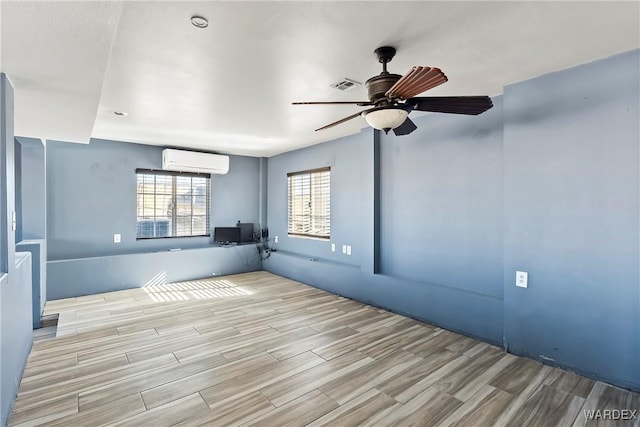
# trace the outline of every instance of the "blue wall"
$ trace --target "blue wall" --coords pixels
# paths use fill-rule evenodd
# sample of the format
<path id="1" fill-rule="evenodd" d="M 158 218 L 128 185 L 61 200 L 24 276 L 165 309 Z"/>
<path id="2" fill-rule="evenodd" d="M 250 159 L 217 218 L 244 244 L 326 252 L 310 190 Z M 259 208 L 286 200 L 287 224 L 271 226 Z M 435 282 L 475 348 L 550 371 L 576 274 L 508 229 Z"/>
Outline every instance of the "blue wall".
<path id="1" fill-rule="evenodd" d="M 14 206 L 16 214 L 16 227 L 14 235 L 15 241 L 18 242 L 22 240 L 22 166 L 22 149 L 20 144 L 14 139 L 13 149 L 14 151 Z"/>
<path id="2" fill-rule="evenodd" d="M 136 241 L 136 168 L 161 169 L 161 157 L 162 147 L 92 139 L 88 145 L 47 141 L 47 236 L 49 260 L 56 260 L 141 252 L 176 248 L 204 247 L 210 244 L 211 237 L 141 240 Z M 238 220 L 245 222 L 258 222 L 259 159 L 239 156 L 231 156 L 229 173 L 225 175 L 211 175 L 211 226 L 234 226 Z M 114 233 L 121 233 L 121 244 L 112 243 Z"/>
<path id="3" fill-rule="evenodd" d="M 15 239 L 17 251 L 31 252 L 31 274 L 32 284 L 31 289 L 32 303 L 33 329 L 39 328 L 41 324 L 41 317 L 46 299 L 46 225 L 46 191 L 45 168 L 45 148 L 43 143 L 40 139 L 16 137 L 14 146 L 15 154 L 15 187 L 16 225 Z"/>
<path id="4" fill-rule="evenodd" d="M 281 250 L 338 262 L 359 267 L 362 261 L 362 242 L 367 231 L 353 223 L 364 214 L 363 205 L 363 198 L 372 193 L 372 185 L 362 179 L 366 164 L 363 160 L 372 149 L 373 133 L 368 129 L 356 135 L 269 158 L 268 167 L 268 179 L 267 214 L 270 238 L 278 236 L 279 242 L 276 247 Z M 301 238 L 287 237 L 287 173 L 327 166 L 331 167 L 331 230 L 332 242 L 336 244 L 336 253 L 330 251 L 330 242 Z M 346 256 L 341 253 L 342 244 L 352 245 L 352 256 Z"/>
<path id="5" fill-rule="evenodd" d="M 32 344 L 31 277 L 31 254 L 27 252 L 17 252 L 15 256 L 15 262 L 13 272 L 8 275 L 8 279 L 4 284 L 0 279 L 2 307 L 0 319 L 1 324 L 2 356 L 1 362 L 2 414 L 2 423 L 6 422 L 17 394 L 24 369 Z"/>
<path id="6" fill-rule="evenodd" d="M 429 114 L 419 119 L 419 129 L 410 135 L 401 138 L 383 134 L 381 142 L 381 272 L 394 277 L 434 283 L 502 299 L 502 98 L 498 97 L 493 99 L 494 107 L 480 116 L 448 115 Z"/>
<path id="7" fill-rule="evenodd" d="M 370 130 L 345 138 L 269 158 L 268 215 L 271 236 L 279 235 L 278 249 L 264 264 L 265 269 L 343 295 L 408 315 L 504 346 L 510 351 L 640 391 L 640 241 L 639 100 L 638 73 L 639 50 L 509 86 L 502 97 L 494 98 L 495 108 L 478 117 L 430 114 L 414 118 L 419 130 L 406 137 L 380 136 L 380 274 L 370 274 L 374 254 L 369 245 L 376 231 L 371 216 L 375 176 L 375 142 Z M 329 242 L 286 237 L 286 173 L 321 166 L 332 166 L 332 238 L 339 250 L 332 254 Z M 515 288 L 515 270 L 529 271 L 529 289 Z M 352 244 L 354 253 L 350 257 L 340 252 L 341 244 Z"/>
<path id="8" fill-rule="evenodd" d="M 42 239 L 24 240 L 16 244 L 16 251 L 23 252 L 29 252 L 31 255 L 31 279 L 32 323 L 33 329 L 37 329 L 41 327 L 41 318 L 46 301 L 46 264 L 47 260 L 46 251 L 46 241 Z"/>
<path id="9" fill-rule="evenodd" d="M 506 87 L 504 94 L 505 115 L 504 130 L 504 247 L 505 345 L 515 353 L 548 360 L 627 387 L 640 388 L 640 252 L 639 247 L 640 137 L 639 84 L 640 50 L 628 53 Z M 529 289 L 514 288 L 515 270 L 529 271 Z"/>
<path id="10" fill-rule="evenodd" d="M 142 286 L 158 272 L 158 260 L 181 262 L 180 267 L 172 267 L 169 276 L 174 280 L 194 279 L 206 270 L 204 277 L 222 269 L 227 273 L 261 269 L 260 259 L 247 268 L 245 255 L 230 257 L 228 253 L 212 246 L 212 238 L 206 237 L 136 240 L 136 168 L 161 169 L 161 147 L 92 139 L 87 145 L 48 141 L 46 149 L 48 262 L 47 267 L 47 299 L 61 298 Z M 235 225 L 238 220 L 257 223 L 259 216 L 259 159 L 239 156 L 230 156 L 230 169 L 227 175 L 211 175 L 211 227 Z M 184 249 L 208 248 L 208 252 L 191 252 L 191 257 L 176 253 L 156 254 L 177 248 Z M 125 262 L 122 254 L 138 254 L 136 263 Z M 121 233 L 121 244 L 112 243 L 114 233 Z M 96 281 L 94 268 L 102 272 L 102 277 Z M 222 268 L 220 264 L 224 261 L 229 266 Z M 110 268 L 123 270 L 112 272 Z"/>
<path id="11" fill-rule="evenodd" d="M 454 225 L 450 226 L 456 241 L 447 242 L 446 231 L 433 242 L 433 228 L 428 225 L 429 213 L 419 207 L 426 187 L 443 199 L 447 197 L 448 188 L 437 189 L 438 175 L 425 170 L 425 157 L 437 155 L 422 133 L 402 138 L 383 137 L 380 146 L 380 211 L 381 218 L 380 251 L 382 274 L 373 274 L 376 254 L 371 248 L 375 243 L 374 221 L 375 193 L 373 166 L 376 146 L 373 131 L 366 129 L 359 134 L 269 158 L 268 218 L 271 237 L 279 236 L 277 251 L 263 264 L 267 270 L 311 284 L 333 292 L 430 322 L 498 344 L 502 343 L 502 296 L 500 174 L 500 163 L 457 169 L 489 188 L 488 192 L 498 193 L 488 203 L 498 219 L 488 216 L 468 217 L 469 229 L 475 224 L 492 237 L 488 243 L 479 242 L 475 235 L 459 237 Z M 331 166 L 331 188 L 332 210 L 330 242 L 287 236 L 287 172 Z M 463 247 L 474 243 L 484 252 L 491 250 L 495 260 L 489 268 L 476 261 L 476 280 L 439 282 L 444 273 L 423 268 L 429 263 L 427 251 L 434 251 L 433 246 Z M 485 158 L 499 158 L 502 131 L 500 126 L 501 108 L 497 98 L 495 109 L 482 120 L 462 117 L 447 120 L 464 143 L 478 133 L 488 133 L 482 142 L 492 150 Z M 418 125 L 429 129 L 438 116 L 416 118 Z M 467 156 L 466 164 L 471 164 L 477 153 L 463 153 L 463 142 L 457 142 L 457 154 Z M 402 271 L 394 262 L 402 262 L 404 256 L 415 260 Z M 344 244 L 352 246 L 352 256 L 344 255 L 341 250 Z M 408 155 L 415 168 L 403 167 L 400 163 L 407 160 Z M 467 257 L 466 263 L 473 269 L 473 261 Z M 336 252 L 331 252 L 331 242 L 336 243 Z M 457 196 L 464 197 L 465 190 L 461 188 Z M 456 212 L 454 204 L 447 209 Z M 423 252 L 416 261 L 415 253 Z M 478 177 L 483 168 L 489 170 Z M 452 223 L 459 218 L 452 214 Z"/>
<path id="12" fill-rule="evenodd" d="M 0 74 L 0 260 L 0 426 L 5 424 L 16 396 L 22 374 L 32 343 L 31 278 L 31 257 L 29 253 L 16 253 L 15 240 L 15 232 L 12 226 L 12 214 L 15 210 L 15 143 L 13 127 L 13 89 L 5 74 Z"/>
<path id="13" fill-rule="evenodd" d="M 177 251 L 162 251 L 50 261 L 47 264 L 47 299 L 52 300 L 146 286 L 198 279 L 214 276 L 261 270 L 262 262 L 255 244 L 245 244 L 237 246 L 196 248 Z"/>
<path id="14" fill-rule="evenodd" d="M 20 193 L 21 207 L 21 213 L 19 217 L 20 226 L 22 230 L 20 238 L 24 240 L 33 239 L 44 239 L 46 236 L 46 187 L 45 164 L 45 147 L 42 141 L 38 139 L 30 138 L 16 137 L 17 142 L 16 147 L 20 147 L 20 187 L 15 189 Z"/>

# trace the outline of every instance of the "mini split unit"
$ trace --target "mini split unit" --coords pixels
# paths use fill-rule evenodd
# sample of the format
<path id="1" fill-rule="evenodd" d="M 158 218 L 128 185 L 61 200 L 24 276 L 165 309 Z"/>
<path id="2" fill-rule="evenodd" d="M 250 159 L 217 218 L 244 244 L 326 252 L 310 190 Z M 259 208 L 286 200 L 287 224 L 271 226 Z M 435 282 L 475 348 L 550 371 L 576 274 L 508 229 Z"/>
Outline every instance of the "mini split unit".
<path id="1" fill-rule="evenodd" d="M 229 170 L 229 156 L 188 151 L 171 149 L 164 149 L 162 153 L 162 169 L 172 171 L 190 172 L 216 174 L 227 174 Z"/>

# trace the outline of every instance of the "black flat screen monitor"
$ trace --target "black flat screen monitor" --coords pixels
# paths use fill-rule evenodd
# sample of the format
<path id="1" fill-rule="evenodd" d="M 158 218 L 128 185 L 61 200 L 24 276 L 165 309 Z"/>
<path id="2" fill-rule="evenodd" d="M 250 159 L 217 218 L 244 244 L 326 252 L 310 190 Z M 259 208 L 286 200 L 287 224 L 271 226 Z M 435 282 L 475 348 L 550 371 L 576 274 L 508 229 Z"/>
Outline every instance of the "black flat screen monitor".
<path id="1" fill-rule="evenodd" d="M 241 230 L 241 236 L 240 234 L 241 241 L 242 243 L 253 242 L 254 240 L 254 223 L 239 223 L 238 225 Z"/>
<path id="2" fill-rule="evenodd" d="M 214 243 L 219 244 L 223 244 L 240 243 L 241 231 L 240 227 L 214 227 Z"/>

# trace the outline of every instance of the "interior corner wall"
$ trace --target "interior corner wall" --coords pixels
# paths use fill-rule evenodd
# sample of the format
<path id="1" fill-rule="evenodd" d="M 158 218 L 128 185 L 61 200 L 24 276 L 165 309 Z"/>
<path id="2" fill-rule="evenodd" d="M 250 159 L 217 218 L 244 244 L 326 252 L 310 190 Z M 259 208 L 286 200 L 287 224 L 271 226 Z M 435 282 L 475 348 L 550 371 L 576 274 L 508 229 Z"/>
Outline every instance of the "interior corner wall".
<path id="1" fill-rule="evenodd" d="M 382 135 L 381 148 L 381 270 L 383 274 L 409 280 L 432 283 L 502 300 L 502 120 L 503 114 L 502 97 L 494 97 L 493 108 L 479 116 L 429 114 L 416 119 L 418 130 L 407 136 Z"/>
<path id="2" fill-rule="evenodd" d="M 397 312 L 501 345 L 503 333 L 502 329 L 501 204 L 501 166 L 499 161 L 501 146 L 501 103 L 496 99 L 496 109 L 480 121 L 465 117 L 454 118 L 444 124 L 431 117 L 418 117 L 415 121 L 422 130 L 409 137 L 395 140 L 390 136 L 380 138 L 380 199 L 375 201 L 375 134 L 369 129 L 348 137 L 271 157 L 269 163 L 268 213 L 270 237 L 278 236 L 277 250 L 262 264 L 266 270 L 310 284 L 334 293 Z M 468 175 L 467 181 L 478 181 L 494 196 L 489 200 L 474 198 L 490 212 L 485 215 L 469 216 L 470 228 L 473 224 L 491 238 L 485 244 L 474 234 L 451 226 L 433 241 L 430 221 L 434 212 L 421 210 L 416 204 L 422 204 L 426 185 L 438 197 L 445 201 L 453 188 L 437 187 L 437 174 L 424 166 L 429 156 L 434 163 L 447 161 L 447 147 L 454 144 L 458 153 L 466 158 L 454 172 Z M 287 172 L 331 166 L 331 242 L 287 236 Z M 446 282 L 439 279 L 445 274 L 423 267 L 428 264 L 422 251 L 435 251 L 444 244 L 458 247 L 462 252 L 468 244 L 492 253 L 492 266 L 480 266 L 480 259 L 471 265 L 483 270 L 463 279 L 453 278 Z M 490 150 L 492 162 L 465 169 L 465 165 L 472 165 L 482 147 L 465 153 L 465 143 L 479 134 L 484 134 L 483 147 Z M 382 274 L 374 274 L 376 251 L 370 249 L 376 221 L 373 214 L 376 202 L 380 204 L 380 254 Z M 450 197 L 450 205 L 439 209 L 455 213 L 461 200 Z M 436 139 L 450 133 L 448 144 L 438 144 Z M 344 244 L 352 247 L 352 255 L 347 255 L 341 251 Z M 458 195 L 473 197 L 470 190 L 461 189 Z M 406 259 L 414 260 L 404 270 L 400 264 Z M 336 252 L 331 251 L 331 243 L 336 244 Z M 447 232 L 454 233 L 449 236 L 452 242 L 447 242 Z M 439 136 L 432 137 L 434 130 Z M 453 215 L 451 221 L 459 219 Z"/>
<path id="3" fill-rule="evenodd" d="M 16 220 L 17 224 L 16 235 L 16 252 L 29 252 L 31 256 L 31 266 L 32 290 L 31 294 L 32 304 L 33 328 L 37 330 L 41 325 L 41 318 L 46 300 L 46 190 L 45 167 L 45 146 L 42 140 L 37 138 L 15 137 L 15 180 Z"/>
<path id="4" fill-rule="evenodd" d="M 503 96 L 493 98 L 494 108 L 477 117 L 431 114 L 413 118 L 419 129 L 407 137 L 382 136 L 380 144 L 380 248 L 381 274 L 370 274 L 361 267 L 369 263 L 372 252 L 363 246 L 372 232 L 367 199 L 375 190 L 371 177 L 373 134 L 366 130 L 351 136 L 268 158 L 268 221 L 271 237 L 278 235 L 277 250 L 263 264 L 266 270 L 354 299 L 401 313 L 506 347 L 508 351 L 631 389 L 640 391 L 640 229 L 639 50 L 634 51 L 508 86 Z M 287 173 L 331 165 L 331 242 L 287 237 Z M 515 287 L 515 270 L 529 272 L 529 289 Z M 344 255 L 340 248 L 352 244 L 353 256 Z M 330 244 L 335 242 L 337 251 L 331 253 Z"/>
<path id="5" fill-rule="evenodd" d="M 20 165 L 21 170 L 20 177 L 21 184 L 19 188 L 21 199 L 21 212 L 18 216 L 20 220 L 21 234 L 22 239 L 16 239 L 16 241 L 24 240 L 43 239 L 46 237 L 46 186 L 45 159 L 46 147 L 40 139 L 17 137 L 17 142 L 16 147 L 20 147 L 20 156 L 21 160 Z"/>
<path id="6" fill-rule="evenodd" d="M 255 248 L 219 248 L 212 245 L 212 237 L 197 237 L 136 240 L 136 169 L 162 169 L 162 147 L 93 139 L 87 144 L 79 144 L 47 141 L 46 151 L 47 263 L 47 300 L 57 299 L 144 286 L 148 283 L 157 282 L 159 277 L 169 281 L 190 280 L 222 273 L 229 274 L 262 269 L 262 264 Z M 211 212 L 210 231 L 219 226 L 235 226 L 237 221 L 259 223 L 259 158 L 231 155 L 229 171 L 226 175 L 211 175 Z M 113 243 L 115 233 L 121 234 L 121 243 Z M 95 278 L 98 270 L 101 277 Z"/>
<path id="7" fill-rule="evenodd" d="M 363 181 L 362 174 L 366 164 L 364 160 L 371 150 L 372 132 L 364 131 L 348 137 L 275 156 L 269 159 L 268 178 L 268 214 L 269 234 L 271 238 L 278 237 L 277 249 L 282 252 L 303 254 L 310 257 L 360 268 L 362 255 L 361 246 L 366 230 L 353 224 L 363 216 L 363 198 L 373 190 L 368 182 Z M 322 167 L 331 167 L 331 241 L 340 249 L 343 244 L 353 246 L 352 256 L 345 256 L 340 250 L 330 252 L 330 242 L 296 237 L 287 237 L 287 173 L 312 169 Z"/>
<path id="8" fill-rule="evenodd" d="M 1 238 L 0 244 L 3 261 L 0 267 L 0 425 L 5 425 L 17 393 L 22 375 L 32 343 L 31 278 L 31 257 L 29 253 L 16 253 L 15 234 L 12 225 L 12 214 L 15 210 L 15 143 L 13 127 L 13 89 L 6 75 L 0 73 L 0 213 L 2 223 L 0 227 Z"/>
<path id="9" fill-rule="evenodd" d="M 7 202 L 12 197 L 7 179 L 8 171 L 7 142 L 13 140 L 13 105 L 12 88 L 4 73 L 0 73 L 0 321 L 4 313 L 4 300 L 2 290 L 9 285 L 9 256 L 10 248 L 8 244 L 8 237 L 9 231 Z M 3 369 L 5 362 L 3 356 L 6 348 L 10 343 L 5 341 L 5 336 L 0 323 L 0 425 L 6 425 L 11 405 L 10 401 L 9 392 L 4 389 L 10 385 L 10 380 L 4 377 Z"/>
<path id="10" fill-rule="evenodd" d="M 259 210 L 258 221 L 258 225 L 260 230 L 255 231 L 261 231 L 267 227 L 267 205 L 268 183 L 268 158 L 262 156 L 259 160 L 259 197 L 258 206 Z"/>
<path id="11" fill-rule="evenodd" d="M 640 145 L 640 49 L 506 87 L 504 94 L 505 115 L 504 130 L 504 234 L 505 344 L 510 351 L 561 366 L 629 388 L 640 390 L 640 171 L 639 167 Z M 516 270 L 528 271 L 529 287 L 525 289 L 514 287 Z"/>
<path id="12" fill-rule="evenodd" d="M 80 144 L 48 141 L 46 153 L 47 213 L 47 239 L 49 260 L 69 259 L 146 252 L 176 248 L 196 248 L 208 246 L 213 240 L 209 237 L 196 237 L 136 240 L 136 169 L 161 169 L 162 147 L 93 139 L 87 144 Z M 211 175 L 211 228 L 218 226 L 235 226 L 237 220 L 258 223 L 259 159 L 241 156 L 230 156 L 230 167 L 227 175 Z M 113 233 L 121 233 L 121 242 L 116 245 L 113 241 Z"/>
<path id="13" fill-rule="evenodd" d="M 22 146 L 14 138 L 14 168 L 15 190 L 14 194 L 16 218 L 15 241 L 20 242 L 23 238 L 23 228 L 22 217 L 23 213 L 22 206 Z"/>
<path id="14" fill-rule="evenodd" d="M 0 224 L 0 273 L 10 273 L 14 267 L 15 239 L 11 226 L 12 214 L 15 208 L 15 164 L 13 124 L 13 89 L 5 73 L 0 73 L 0 174 Z"/>

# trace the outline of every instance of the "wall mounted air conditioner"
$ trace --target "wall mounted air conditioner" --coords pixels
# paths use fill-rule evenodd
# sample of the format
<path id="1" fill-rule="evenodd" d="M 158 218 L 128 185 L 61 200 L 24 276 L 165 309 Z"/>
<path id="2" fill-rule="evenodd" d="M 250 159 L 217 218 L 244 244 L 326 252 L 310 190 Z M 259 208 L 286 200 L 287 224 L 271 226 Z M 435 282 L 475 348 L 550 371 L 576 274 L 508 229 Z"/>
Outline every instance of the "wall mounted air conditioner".
<path id="1" fill-rule="evenodd" d="M 228 173 L 229 167 L 229 156 L 213 154 L 171 149 L 164 149 L 162 153 L 162 170 L 217 174 L 224 174 Z"/>

